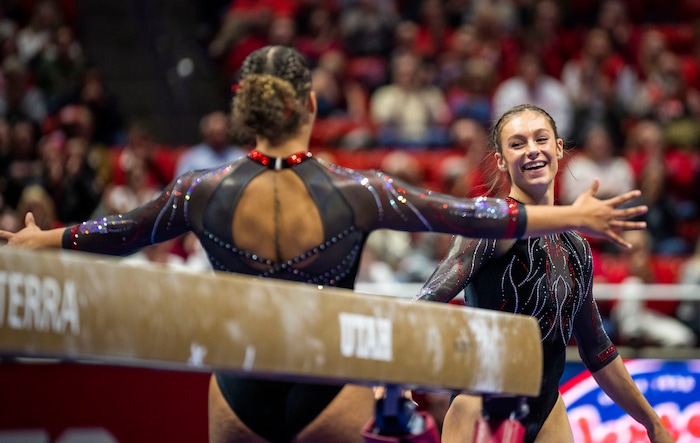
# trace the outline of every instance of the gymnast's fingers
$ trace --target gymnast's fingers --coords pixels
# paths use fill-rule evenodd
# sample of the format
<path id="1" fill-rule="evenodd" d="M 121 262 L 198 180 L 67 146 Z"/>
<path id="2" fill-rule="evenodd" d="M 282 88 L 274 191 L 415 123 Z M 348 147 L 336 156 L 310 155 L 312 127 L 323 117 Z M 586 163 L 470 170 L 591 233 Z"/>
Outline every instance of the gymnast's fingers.
<path id="1" fill-rule="evenodd" d="M 641 191 L 637 190 L 633 190 L 611 198 L 606 201 L 616 208 L 621 205 L 629 201 L 641 196 Z"/>
<path id="2" fill-rule="evenodd" d="M 621 209 L 616 209 L 614 215 L 615 219 L 620 220 L 628 219 L 642 215 L 648 213 L 648 206 L 644 205 L 640 205 L 632 207 Z"/>
<path id="3" fill-rule="evenodd" d="M 647 228 L 647 225 L 645 221 L 629 221 L 617 220 L 613 220 L 609 223 L 612 229 L 617 232 L 635 230 L 642 230 Z"/>
<path id="4" fill-rule="evenodd" d="M 37 226 L 36 225 L 35 220 L 32 212 L 27 212 L 25 216 L 25 227 Z"/>
<path id="5" fill-rule="evenodd" d="M 630 243 L 626 241 L 619 235 L 614 231 L 610 230 L 606 232 L 606 238 L 610 241 L 619 246 L 626 249 L 630 249 L 632 246 Z"/>

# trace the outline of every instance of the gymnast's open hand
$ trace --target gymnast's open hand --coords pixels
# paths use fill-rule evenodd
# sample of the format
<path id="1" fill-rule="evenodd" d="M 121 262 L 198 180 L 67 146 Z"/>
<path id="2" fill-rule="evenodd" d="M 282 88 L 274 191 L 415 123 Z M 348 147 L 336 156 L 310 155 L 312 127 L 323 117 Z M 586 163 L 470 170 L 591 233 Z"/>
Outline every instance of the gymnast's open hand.
<path id="1" fill-rule="evenodd" d="M 3 230 L 0 230 L 0 240 L 4 240 L 8 246 L 17 246 L 29 248 L 56 247 L 60 247 L 60 239 L 64 228 L 43 231 L 36 225 L 33 213 L 29 212 L 25 215 L 25 227 L 15 233 Z"/>
<path id="2" fill-rule="evenodd" d="M 620 237 L 619 233 L 624 231 L 646 229 L 646 221 L 628 221 L 628 219 L 642 215 L 648 211 L 648 207 L 644 205 L 639 205 L 627 208 L 617 209 L 623 204 L 641 196 L 640 190 L 635 190 L 604 200 L 596 198 L 600 182 L 596 179 L 588 190 L 579 196 L 574 202 L 572 206 L 582 209 L 583 215 L 582 222 L 577 230 L 588 236 L 607 239 L 625 248 L 631 248 L 630 244 Z"/>

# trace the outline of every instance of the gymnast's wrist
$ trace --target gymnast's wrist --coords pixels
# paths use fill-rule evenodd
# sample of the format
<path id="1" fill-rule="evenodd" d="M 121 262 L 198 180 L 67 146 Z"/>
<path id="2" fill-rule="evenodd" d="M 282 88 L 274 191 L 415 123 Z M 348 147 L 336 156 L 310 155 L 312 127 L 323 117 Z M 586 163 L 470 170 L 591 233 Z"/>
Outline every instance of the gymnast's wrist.
<path id="1" fill-rule="evenodd" d="M 561 206 L 565 211 L 561 219 L 564 223 L 564 230 L 580 230 L 586 228 L 586 224 L 585 222 L 587 214 L 585 210 L 577 206 L 568 205 L 570 206 Z"/>

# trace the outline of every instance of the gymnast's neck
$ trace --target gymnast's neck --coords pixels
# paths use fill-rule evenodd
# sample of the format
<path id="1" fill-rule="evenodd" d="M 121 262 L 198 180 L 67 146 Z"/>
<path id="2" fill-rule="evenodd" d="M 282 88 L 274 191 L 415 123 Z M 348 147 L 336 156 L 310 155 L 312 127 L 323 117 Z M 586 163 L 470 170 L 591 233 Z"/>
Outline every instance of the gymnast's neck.
<path id="1" fill-rule="evenodd" d="M 312 129 L 311 124 L 304 124 L 299 127 L 297 131 L 281 142 L 273 145 L 268 139 L 256 134 L 256 144 L 255 149 L 266 156 L 285 158 L 297 153 L 306 152 L 309 148 L 310 138 Z"/>

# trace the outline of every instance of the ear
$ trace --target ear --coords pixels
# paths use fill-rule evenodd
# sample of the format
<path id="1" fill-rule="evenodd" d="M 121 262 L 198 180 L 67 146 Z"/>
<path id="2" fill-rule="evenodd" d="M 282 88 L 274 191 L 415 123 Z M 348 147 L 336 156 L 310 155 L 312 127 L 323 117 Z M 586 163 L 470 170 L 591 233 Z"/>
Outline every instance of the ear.
<path id="1" fill-rule="evenodd" d="M 558 159 L 562 159 L 563 157 L 564 147 L 564 143 L 562 139 L 557 139 L 557 157 Z"/>
<path id="2" fill-rule="evenodd" d="M 493 154 L 495 159 L 496 159 L 498 169 L 503 172 L 507 171 L 507 166 L 505 161 L 500 153 L 497 152 Z"/>
<path id="3" fill-rule="evenodd" d="M 317 99 L 315 93 L 315 91 L 311 91 L 308 98 L 307 103 L 307 108 L 309 112 L 311 115 L 316 116 L 317 110 Z"/>

